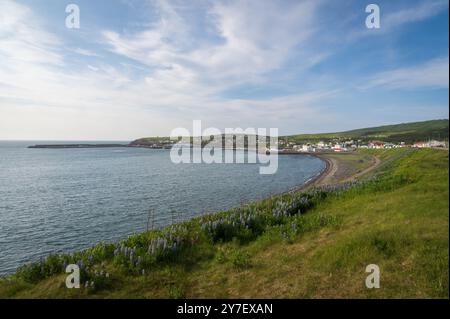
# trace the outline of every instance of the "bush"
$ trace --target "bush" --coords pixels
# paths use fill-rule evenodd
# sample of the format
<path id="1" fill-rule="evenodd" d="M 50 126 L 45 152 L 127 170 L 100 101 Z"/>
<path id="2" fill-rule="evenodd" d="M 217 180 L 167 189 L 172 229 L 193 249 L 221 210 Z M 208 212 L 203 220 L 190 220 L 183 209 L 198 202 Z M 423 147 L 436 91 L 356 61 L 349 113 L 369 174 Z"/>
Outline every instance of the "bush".
<path id="1" fill-rule="evenodd" d="M 250 267 L 251 263 L 249 254 L 240 250 L 236 250 L 232 255 L 231 257 L 231 261 L 234 267 L 238 268 L 239 269 L 244 269 Z"/>

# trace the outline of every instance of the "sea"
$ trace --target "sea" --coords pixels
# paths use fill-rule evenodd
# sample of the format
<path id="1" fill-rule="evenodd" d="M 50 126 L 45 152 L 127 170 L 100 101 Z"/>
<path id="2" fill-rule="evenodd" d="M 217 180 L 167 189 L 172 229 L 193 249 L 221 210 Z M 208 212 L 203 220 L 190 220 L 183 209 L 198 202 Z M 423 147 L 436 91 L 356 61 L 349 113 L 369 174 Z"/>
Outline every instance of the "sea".
<path id="1" fill-rule="evenodd" d="M 325 163 L 318 158 L 308 155 L 278 155 L 278 171 L 271 175 L 261 175 L 259 169 L 262 163 L 208 164 L 175 164 L 171 159 L 169 150 L 121 147 L 114 148 L 64 149 L 31 149 L 26 147 L 37 144 L 56 144 L 51 141 L 0 141 L 0 276 L 11 274 L 21 265 L 37 261 L 53 253 L 68 253 L 88 248 L 100 242 L 117 242 L 132 234 L 144 231 L 151 225 L 156 228 L 205 214 L 228 209 L 273 195 L 286 192 L 302 185 L 325 170 Z M 100 141 L 83 142 L 77 141 L 64 141 L 64 144 L 73 143 L 128 143 L 119 141 L 108 142 Z M 226 150 L 238 158 L 249 156 L 243 151 Z"/>

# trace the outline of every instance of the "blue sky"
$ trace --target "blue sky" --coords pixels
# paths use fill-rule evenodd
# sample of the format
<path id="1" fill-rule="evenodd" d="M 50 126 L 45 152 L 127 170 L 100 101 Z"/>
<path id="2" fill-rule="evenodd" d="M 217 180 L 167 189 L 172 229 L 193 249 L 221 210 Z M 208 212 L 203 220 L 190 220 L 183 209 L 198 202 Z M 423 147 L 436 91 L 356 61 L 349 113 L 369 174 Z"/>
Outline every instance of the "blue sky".
<path id="1" fill-rule="evenodd" d="M 448 32 L 448 0 L 412 1 L 363 1 L 359 0 L 325 1 L 229 1 L 71 0 L 1 0 L 0 5 L 0 139 L 91 139 L 128 140 L 143 136 L 166 135 L 176 127 L 191 128 L 193 120 L 202 120 L 205 128 L 211 125 L 222 130 L 227 127 L 278 127 L 281 134 L 336 131 L 385 124 L 443 118 L 448 118 L 449 81 Z M 378 4 L 381 11 L 381 29 L 367 29 L 365 7 L 370 3 Z M 69 29 L 65 27 L 66 7 L 71 2 L 80 7 L 81 29 Z"/>

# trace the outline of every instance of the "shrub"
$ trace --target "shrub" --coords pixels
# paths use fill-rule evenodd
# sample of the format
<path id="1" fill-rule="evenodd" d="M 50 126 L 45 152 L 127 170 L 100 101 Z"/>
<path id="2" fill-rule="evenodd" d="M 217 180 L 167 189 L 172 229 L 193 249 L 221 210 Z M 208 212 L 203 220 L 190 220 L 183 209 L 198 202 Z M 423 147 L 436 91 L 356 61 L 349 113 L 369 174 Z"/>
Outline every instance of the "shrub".
<path id="1" fill-rule="evenodd" d="M 232 255 L 231 257 L 231 261 L 234 267 L 235 267 L 239 269 L 243 269 L 248 268 L 251 264 L 250 259 L 250 255 L 247 253 L 240 250 L 236 250 Z"/>

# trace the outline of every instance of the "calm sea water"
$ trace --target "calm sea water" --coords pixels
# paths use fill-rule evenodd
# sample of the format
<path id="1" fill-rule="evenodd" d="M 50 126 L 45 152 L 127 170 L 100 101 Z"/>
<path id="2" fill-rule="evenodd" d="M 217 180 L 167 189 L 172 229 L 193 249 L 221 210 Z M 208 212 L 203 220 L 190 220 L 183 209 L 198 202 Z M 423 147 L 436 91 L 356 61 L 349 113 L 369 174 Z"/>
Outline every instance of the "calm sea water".
<path id="1" fill-rule="evenodd" d="M 260 199 L 269 195 L 285 192 L 303 183 L 323 170 L 326 164 L 313 156 L 279 156 L 279 171 L 273 175 L 259 175 L 259 164 L 173 164 L 170 159 L 170 151 L 132 148 L 82 149 L 27 149 L 26 146 L 39 143 L 34 142 L 0 142 L 0 275 L 11 273 L 19 266 L 57 252 L 69 252 L 87 248 L 101 241 L 116 241 L 147 228 L 148 209 L 154 209 L 156 225 L 163 226 L 172 223 L 172 211 L 178 211 L 184 220 L 205 213 L 231 208 L 245 202 Z M 242 152 L 235 156 L 245 156 Z"/>

